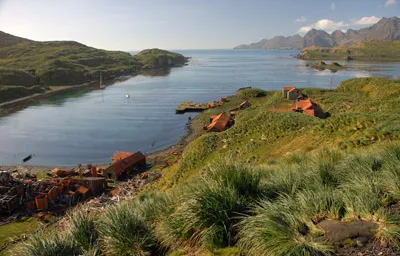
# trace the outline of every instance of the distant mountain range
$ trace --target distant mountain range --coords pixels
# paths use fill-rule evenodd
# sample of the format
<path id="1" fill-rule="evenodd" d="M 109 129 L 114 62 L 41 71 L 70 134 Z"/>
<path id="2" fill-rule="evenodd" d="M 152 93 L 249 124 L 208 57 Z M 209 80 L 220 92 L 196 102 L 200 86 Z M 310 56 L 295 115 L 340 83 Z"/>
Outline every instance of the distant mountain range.
<path id="1" fill-rule="evenodd" d="M 348 46 L 361 41 L 365 41 L 374 39 L 379 40 L 400 40 L 400 18 L 396 17 L 390 18 L 383 18 L 376 24 L 370 27 L 357 30 L 348 29 L 345 33 L 339 30 L 337 30 L 329 34 L 323 30 L 312 29 L 303 37 L 299 35 L 290 36 L 286 37 L 282 36 L 277 36 L 271 39 L 263 39 L 258 42 L 246 45 L 244 44 L 237 46 L 233 49 L 300 49 L 311 46 L 330 47 L 343 45 Z"/>

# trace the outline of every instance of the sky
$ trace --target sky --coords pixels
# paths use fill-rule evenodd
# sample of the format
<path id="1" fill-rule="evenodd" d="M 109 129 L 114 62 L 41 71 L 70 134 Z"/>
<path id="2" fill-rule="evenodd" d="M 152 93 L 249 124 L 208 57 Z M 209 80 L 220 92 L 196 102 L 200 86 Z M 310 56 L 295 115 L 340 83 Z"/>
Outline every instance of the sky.
<path id="1" fill-rule="evenodd" d="M 312 28 L 323 29 L 329 32 L 338 29 L 345 31 L 350 28 L 357 29 L 373 25 L 383 17 L 400 16 L 400 0 L 33 0 L 0 0 L 0 30 L 18 36 L 40 41 L 55 40 L 73 40 L 101 49 L 130 51 L 156 47 L 166 49 L 230 49 L 240 44 L 256 42 L 263 38 L 271 38 L 278 35 L 290 36 L 298 33 L 303 35 Z"/>

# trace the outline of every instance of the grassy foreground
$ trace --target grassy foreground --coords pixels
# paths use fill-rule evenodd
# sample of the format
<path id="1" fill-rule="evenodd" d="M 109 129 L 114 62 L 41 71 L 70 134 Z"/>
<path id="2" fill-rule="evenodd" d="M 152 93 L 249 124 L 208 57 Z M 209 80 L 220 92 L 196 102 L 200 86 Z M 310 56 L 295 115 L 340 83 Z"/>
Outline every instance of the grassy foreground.
<path id="1" fill-rule="evenodd" d="M 386 41 L 373 40 L 369 41 L 363 41 L 351 46 L 339 46 L 331 48 L 319 47 L 312 47 L 304 48 L 301 53 L 297 55 L 298 58 L 308 60 L 357 60 L 380 61 L 391 61 L 400 60 L 400 41 Z"/>
<path id="2" fill-rule="evenodd" d="M 206 125 L 210 115 L 237 105 L 246 97 L 253 106 L 238 112 L 235 118 L 235 125 L 224 132 L 204 134 L 189 144 L 177 164 L 162 170 L 164 176 L 138 197 L 107 208 L 101 212 L 83 207 L 72 211 L 70 225 L 54 234 L 37 236 L 19 250 L 21 255 L 240 255 L 341 255 L 348 250 L 376 255 L 383 250 L 388 254 L 400 250 L 400 143 L 400 80 L 365 78 L 345 81 L 334 91 L 307 89 L 301 90 L 331 114 L 329 118 L 320 120 L 298 113 L 267 112 L 267 107 L 289 107 L 292 103 L 281 98 L 281 92 L 265 92 L 253 89 L 239 91 L 236 96 L 228 97 L 229 102 L 222 107 L 209 110 L 199 116 L 199 120 Z"/>

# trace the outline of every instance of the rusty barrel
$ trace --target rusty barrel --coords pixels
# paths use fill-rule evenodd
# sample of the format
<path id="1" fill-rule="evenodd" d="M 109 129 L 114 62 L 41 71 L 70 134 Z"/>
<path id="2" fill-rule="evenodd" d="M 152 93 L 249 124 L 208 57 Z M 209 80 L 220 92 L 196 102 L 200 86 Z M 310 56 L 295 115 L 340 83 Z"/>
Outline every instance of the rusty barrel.
<path id="1" fill-rule="evenodd" d="M 62 193 L 64 189 L 64 187 L 63 183 L 59 183 L 57 184 L 58 192 L 61 193 Z"/>
<path id="2" fill-rule="evenodd" d="M 94 166 L 92 166 L 91 169 L 91 176 L 93 177 L 97 177 L 97 168 Z"/>
<path id="3" fill-rule="evenodd" d="M 57 196 L 58 189 L 59 188 L 55 186 L 53 187 L 49 190 L 49 191 L 47 195 L 48 200 L 55 200 Z"/>
<path id="4" fill-rule="evenodd" d="M 35 197 L 35 201 L 37 209 L 40 210 L 46 210 L 48 207 L 48 202 L 47 195 L 39 195 Z"/>

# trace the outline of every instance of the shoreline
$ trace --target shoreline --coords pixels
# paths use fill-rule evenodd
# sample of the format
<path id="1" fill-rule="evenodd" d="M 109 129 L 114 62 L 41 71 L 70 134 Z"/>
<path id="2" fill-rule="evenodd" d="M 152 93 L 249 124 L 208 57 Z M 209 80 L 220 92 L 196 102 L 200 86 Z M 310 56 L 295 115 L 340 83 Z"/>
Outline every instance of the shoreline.
<path id="1" fill-rule="evenodd" d="M 178 142 L 168 147 L 146 154 L 145 155 L 148 162 L 156 162 L 157 160 L 161 160 L 169 156 L 175 152 L 180 156 L 187 145 L 192 141 L 201 135 L 201 129 L 197 129 L 200 124 L 199 116 L 196 116 L 186 124 L 186 134 L 180 138 Z M 15 170 L 23 170 L 28 171 L 34 173 L 42 172 L 46 172 L 50 171 L 55 168 L 66 169 L 77 169 L 77 164 L 73 166 L 41 165 L 20 165 L 0 165 L 0 171 L 6 171 L 11 172 Z M 92 164 L 98 167 L 104 168 L 108 167 L 111 163 Z"/>
<path id="2" fill-rule="evenodd" d="M 81 84 L 75 85 L 71 85 L 59 86 L 60 88 L 50 90 L 40 94 L 36 94 L 16 99 L 0 103 L 0 118 L 14 113 L 19 111 L 40 100 L 68 92 L 75 91 L 82 89 L 93 89 L 91 90 L 99 89 L 98 83 L 93 81 L 94 82 L 89 82 Z M 117 82 L 123 81 L 139 74 L 134 74 L 124 77 L 120 77 L 104 82 L 109 84 L 107 86 L 112 85 Z"/>

